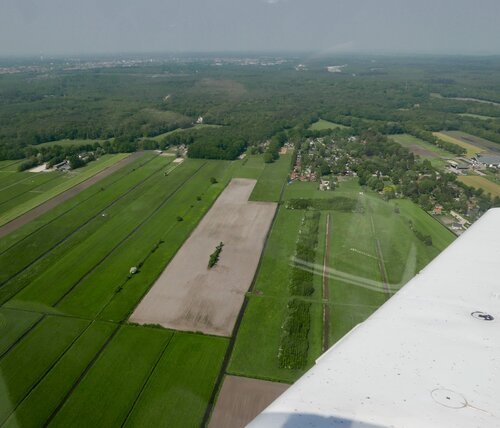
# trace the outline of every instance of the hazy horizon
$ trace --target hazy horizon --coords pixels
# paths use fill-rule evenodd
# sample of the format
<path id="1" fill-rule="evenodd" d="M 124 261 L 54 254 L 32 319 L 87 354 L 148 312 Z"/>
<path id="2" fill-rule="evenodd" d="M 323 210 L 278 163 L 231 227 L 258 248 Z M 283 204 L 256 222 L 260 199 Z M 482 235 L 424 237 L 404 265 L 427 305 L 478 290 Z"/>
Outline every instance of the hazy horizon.
<path id="1" fill-rule="evenodd" d="M 367 0 L 213 0 L 209 2 L 200 0 L 148 0 L 141 2 L 130 0 L 89 1 L 85 2 L 47 0 L 42 4 L 33 0 L 2 0 L 0 19 L 0 56 L 60 55 L 147 54 L 266 52 L 313 52 L 318 55 L 339 54 L 409 54 L 500 55 L 500 28 L 497 24 L 500 13 L 500 3 L 496 0 L 481 0 L 481 7 L 466 0 L 423 0 L 418 2 L 405 0 L 380 0 L 376 2 Z"/>

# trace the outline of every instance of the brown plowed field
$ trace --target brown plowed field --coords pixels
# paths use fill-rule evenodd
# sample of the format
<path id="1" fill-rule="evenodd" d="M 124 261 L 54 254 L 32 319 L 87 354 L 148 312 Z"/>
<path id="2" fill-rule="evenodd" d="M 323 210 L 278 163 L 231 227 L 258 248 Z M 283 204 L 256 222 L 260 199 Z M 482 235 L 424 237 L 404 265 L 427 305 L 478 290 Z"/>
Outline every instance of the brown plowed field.
<path id="1" fill-rule="evenodd" d="M 235 376 L 226 376 L 220 392 L 218 400 L 209 424 L 209 428 L 243 428 L 285 391 L 290 385 L 280 383 Z"/>
<path id="2" fill-rule="evenodd" d="M 268 230 L 271 224 L 277 205 L 273 203 L 247 201 L 257 181 L 246 179 L 233 179 L 164 271 L 133 313 L 130 320 L 142 324 L 159 324 L 167 328 L 188 331 L 194 331 L 223 336 L 230 336 L 247 291 L 250 286 L 258 264 Z M 212 269 L 208 268 L 209 257 L 220 242 L 224 244 L 218 263 Z"/>

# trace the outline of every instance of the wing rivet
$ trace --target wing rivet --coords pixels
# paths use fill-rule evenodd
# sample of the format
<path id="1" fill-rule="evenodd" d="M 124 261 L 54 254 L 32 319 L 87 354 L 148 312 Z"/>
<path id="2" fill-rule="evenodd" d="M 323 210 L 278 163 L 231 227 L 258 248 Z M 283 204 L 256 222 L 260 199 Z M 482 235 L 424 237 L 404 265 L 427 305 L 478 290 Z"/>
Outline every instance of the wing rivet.
<path id="1" fill-rule="evenodd" d="M 495 318 L 491 315 L 484 312 L 478 311 L 476 311 L 471 313 L 471 316 L 477 319 L 485 321 L 493 321 L 494 319 Z"/>

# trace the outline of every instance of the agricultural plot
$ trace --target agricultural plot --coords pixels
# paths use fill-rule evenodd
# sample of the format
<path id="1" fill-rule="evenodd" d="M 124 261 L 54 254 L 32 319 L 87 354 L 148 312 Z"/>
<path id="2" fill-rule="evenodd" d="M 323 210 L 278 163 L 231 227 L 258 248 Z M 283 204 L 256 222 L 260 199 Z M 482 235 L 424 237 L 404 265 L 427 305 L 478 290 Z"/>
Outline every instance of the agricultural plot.
<path id="1" fill-rule="evenodd" d="M 434 132 L 433 134 L 434 136 L 443 140 L 457 145 L 466 149 L 466 157 L 470 158 L 476 155 L 485 151 L 485 150 L 476 145 L 469 142 L 463 141 L 463 140 L 444 132 Z"/>
<path id="2" fill-rule="evenodd" d="M 344 125 L 328 121 L 323 119 L 319 119 L 318 121 L 312 124 L 309 128 L 310 130 L 317 131 L 325 130 L 338 129 L 347 129 L 348 127 Z"/>
<path id="3" fill-rule="evenodd" d="M 425 141 L 408 134 L 396 134 L 389 136 L 391 139 L 405 147 L 413 153 L 424 159 L 428 159 L 434 167 L 441 168 L 445 165 L 444 159 L 456 157 L 455 155 L 444 150 Z"/>
<path id="4" fill-rule="evenodd" d="M 214 410 L 208 426 L 212 428 L 226 427 L 243 428 L 268 406 L 272 402 L 282 394 L 288 388 L 287 384 L 227 375 L 225 378 Z"/>
<path id="5" fill-rule="evenodd" d="M 455 138 L 467 144 L 471 144 L 485 151 L 494 152 L 500 152 L 500 145 L 491 141 L 487 140 L 483 138 L 468 134 L 464 132 L 458 131 L 447 131 L 442 133 L 453 138 Z"/>
<path id="6" fill-rule="evenodd" d="M 486 116 L 477 114 L 463 113 L 462 113 L 458 116 L 465 117 L 483 120 L 494 120 L 497 118 L 490 116 Z"/>
<path id="7" fill-rule="evenodd" d="M 250 197 L 250 201 L 259 201 L 278 202 L 284 185 L 289 173 L 291 164 L 292 157 L 291 153 L 287 153 L 286 155 L 281 155 L 277 161 L 269 164 L 265 164 L 264 168 Z"/>
<path id="8" fill-rule="evenodd" d="M 23 200 L 21 203 L 10 206 L 8 210 L 0 214 L 0 225 L 4 225 L 19 216 L 47 201 L 83 182 L 89 179 L 97 174 L 128 156 L 128 154 L 118 154 L 114 155 L 106 155 L 75 172 L 71 173 L 66 176 L 60 177 L 62 181 L 51 187 L 43 189 L 40 193 L 32 193 L 27 200 Z"/>
<path id="9" fill-rule="evenodd" d="M 98 139 L 60 139 L 62 140 L 57 140 L 43 143 L 36 145 L 37 148 L 50 147 L 57 145 L 64 146 L 62 147 L 71 146 L 79 146 L 92 145 L 96 143 L 102 143 L 106 140 Z M 110 142 L 113 138 L 109 140 Z"/>
<path id="10" fill-rule="evenodd" d="M 133 313 L 130 320 L 142 324 L 159 324 L 165 327 L 179 330 L 198 331 L 210 334 L 230 336 L 245 294 L 249 287 L 258 264 L 265 238 L 276 208 L 276 204 L 248 202 L 248 198 L 255 185 L 255 180 L 233 179 L 193 233 L 179 251 L 147 295 Z M 207 267 L 209 257 L 220 242 L 224 245 L 220 259 L 213 268 Z"/>
<path id="11" fill-rule="evenodd" d="M 49 259 L 57 257 L 58 262 L 54 264 L 48 263 L 45 258 L 43 269 L 33 278 L 33 268 L 16 277 L 6 287 L 22 291 L 9 302 L 7 306 L 36 308 L 40 305 L 45 308 L 55 305 L 60 309 L 82 316 L 94 317 L 119 293 L 129 278 L 129 270 L 131 266 L 138 266 L 142 259 L 150 254 L 153 248 L 158 245 L 163 233 L 170 230 L 179 223 L 175 217 L 191 209 L 196 210 L 196 191 L 201 191 L 192 180 L 199 177 L 207 187 L 211 186 L 209 178 L 215 171 L 217 163 L 211 163 L 208 169 L 203 169 L 205 162 L 199 161 L 190 161 L 183 164 L 167 176 L 163 170 L 158 171 L 142 185 L 138 187 L 105 211 L 105 216 L 100 215 L 49 254 Z M 139 280 L 143 284 L 139 290 L 151 283 L 143 282 L 145 278 L 141 276 Z M 183 204 L 179 205 L 174 197 L 184 199 Z M 162 217 L 166 209 L 172 212 L 166 217 Z M 162 159 L 164 166 L 168 169 L 168 161 Z M 194 184 L 184 188 L 185 183 Z"/>
<path id="12" fill-rule="evenodd" d="M 293 183 L 285 189 L 285 204 L 281 206 L 265 250 L 254 288 L 239 329 L 228 372 L 237 375 L 289 382 L 294 381 L 304 370 L 312 365 L 322 351 L 323 309 L 321 288 L 323 276 L 327 274 L 329 314 L 324 322 L 328 322 L 328 346 L 332 345 L 357 324 L 365 319 L 451 242 L 455 238 L 448 230 L 410 201 L 402 200 L 385 202 L 376 194 L 361 188 L 355 181 L 341 182 L 339 189 L 332 192 L 320 192 L 315 183 Z M 309 305 L 309 329 L 306 342 L 307 347 L 307 363 L 301 368 L 280 365 L 280 350 L 290 311 L 303 312 L 304 304 Z M 301 199 L 308 202 L 308 208 L 321 210 L 314 263 L 303 258 L 296 264 L 296 247 L 302 242 L 297 233 L 303 229 L 305 212 L 300 209 L 286 209 Z M 297 266 L 313 274 L 313 291 L 310 296 L 292 297 L 289 287 Z M 330 252 L 324 259 L 327 214 L 331 215 Z M 414 229 L 432 236 L 433 246 L 427 246 L 415 236 Z M 329 207 L 326 198 L 333 198 L 341 205 Z M 353 201 L 347 205 L 346 199 Z M 300 358 L 295 353 L 293 359 Z"/>
<path id="13" fill-rule="evenodd" d="M 490 193 L 493 197 L 497 196 L 500 197 L 500 185 L 484 177 L 479 176 L 475 176 L 469 175 L 471 176 L 459 176 L 458 179 L 460 181 L 471 187 L 483 189 L 485 194 Z"/>
<path id="14" fill-rule="evenodd" d="M 165 161 L 158 163 L 154 161 L 126 176 L 124 180 L 119 180 L 107 189 L 93 194 L 92 203 L 85 203 L 85 210 L 77 209 L 70 209 L 61 216 L 32 232 L 17 242 L 10 241 L 12 245 L 4 250 L 0 256 L 0 260 L 10 261 L 0 275 L 2 286 L 0 293 L 0 300 L 4 301 L 28 284 L 32 282 L 48 268 L 58 269 L 63 255 L 69 257 L 73 248 L 86 242 L 86 238 L 92 238 L 99 240 L 98 232 L 105 231 L 105 226 L 121 221 L 114 214 L 122 211 L 130 201 L 136 200 L 143 189 L 155 175 L 161 174 L 161 169 L 166 168 Z"/>
<path id="15" fill-rule="evenodd" d="M 0 420 L 5 427 L 70 426 L 115 426 L 124 424 L 128 426 L 159 426 L 186 424 L 193 426 L 201 425 L 228 343 L 226 339 L 189 334 L 180 334 L 161 329 L 136 326 L 122 326 L 112 323 L 81 320 L 67 317 L 49 316 L 36 323 L 0 360 L 2 375 L 0 402 Z M 17 316 L 10 316 L 11 322 L 19 332 L 26 322 L 26 312 L 18 312 Z"/>
<path id="16" fill-rule="evenodd" d="M 228 171 L 230 162 L 191 160 L 174 165 L 169 158 L 146 155 L 89 188 L 1 240 L 0 255 L 7 263 L 2 272 L 2 301 L 8 301 L 0 310 L 0 365 L 4 378 L 1 387 L 0 420 L 6 426 L 75 425 L 79 426 L 125 424 L 177 425 L 186 422 L 194 426 L 201 425 L 229 342 L 225 339 L 188 334 L 180 334 L 161 329 L 138 326 L 121 326 L 105 319 L 121 321 L 128 316 L 224 188 L 231 175 Z M 131 276 L 128 269 L 133 265 L 139 266 L 138 274 Z M 37 355 L 37 365 L 28 363 Z M 65 313 L 64 317 L 43 313 Z"/>

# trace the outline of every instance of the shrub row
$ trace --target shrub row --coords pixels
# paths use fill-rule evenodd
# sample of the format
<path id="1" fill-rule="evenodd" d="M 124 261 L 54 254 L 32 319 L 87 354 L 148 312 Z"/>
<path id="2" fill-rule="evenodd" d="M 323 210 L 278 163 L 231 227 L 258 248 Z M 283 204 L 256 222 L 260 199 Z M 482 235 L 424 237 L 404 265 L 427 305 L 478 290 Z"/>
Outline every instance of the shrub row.
<path id="1" fill-rule="evenodd" d="M 334 210 L 347 212 L 351 212 L 357 209 L 357 201 L 351 198 L 339 196 L 334 198 L 322 199 L 292 199 L 286 202 L 286 209 L 318 210 Z"/>
<path id="2" fill-rule="evenodd" d="M 296 258 L 302 262 L 311 263 L 315 263 L 316 249 L 318 242 L 318 235 L 320 216 L 319 211 L 314 213 L 305 215 L 303 221 L 302 226 L 296 246 Z M 312 295 L 314 291 L 313 280 L 313 273 L 302 268 L 293 266 L 289 286 L 290 294 L 300 296 L 307 296 Z"/>
<path id="3" fill-rule="evenodd" d="M 308 345 L 308 336 L 310 325 L 310 308 L 311 304 L 297 299 L 292 299 L 287 306 L 287 314 L 281 328 L 282 329 L 278 354 L 278 363 L 280 368 L 295 369 L 300 369 L 305 367 L 307 363 Z"/>

